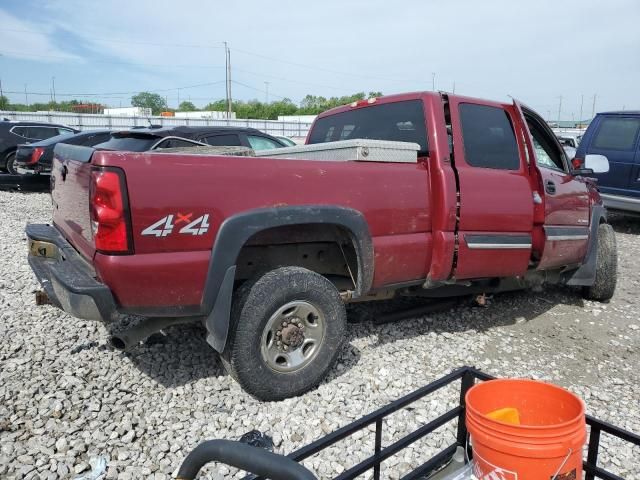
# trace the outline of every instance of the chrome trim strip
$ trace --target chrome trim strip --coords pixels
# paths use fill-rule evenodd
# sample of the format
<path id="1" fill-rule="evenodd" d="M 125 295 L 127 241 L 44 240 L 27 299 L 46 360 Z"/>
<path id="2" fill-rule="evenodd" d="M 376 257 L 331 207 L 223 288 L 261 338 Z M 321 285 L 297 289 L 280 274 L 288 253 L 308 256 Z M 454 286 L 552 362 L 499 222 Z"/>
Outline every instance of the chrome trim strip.
<path id="1" fill-rule="evenodd" d="M 479 249 L 483 250 L 488 249 L 530 249 L 533 245 L 530 243 L 520 243 L 516 244 L 512 243 L 511 244 L 489 243 L 473 243 L 467 242 L 467 247 L 470 249 Z"/>
<path id="2" fill-rule="evenodd" d="M 583 240 L 587 240 L 589 235 L 585 235 L 581 234 L 579 235 L 553 235 L 547 236 L 547 240 L 550 241 L 562 241 Z"/>

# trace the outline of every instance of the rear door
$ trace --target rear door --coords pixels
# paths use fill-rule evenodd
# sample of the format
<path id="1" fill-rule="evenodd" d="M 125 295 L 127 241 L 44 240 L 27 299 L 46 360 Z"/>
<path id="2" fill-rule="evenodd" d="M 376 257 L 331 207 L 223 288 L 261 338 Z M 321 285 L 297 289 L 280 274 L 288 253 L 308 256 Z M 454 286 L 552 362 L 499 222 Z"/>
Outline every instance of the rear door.
<path id="1" fill-rule="evenodd" d="M 569 163 L 564 151 L 555 135 L 544 120 L 533 111 L 523 108 L 522 111 L 526 122 L 529 157 L 534 159 L 534 164 L 541 182 L 538 190 L 544 209 L 544 220 L 542 226 L 537 226 L 542 248 L 537 269 L 546 269 L 578 264 L 582 262 L 586 254 L 589 235 L 590 211 L 589 191 L 586 181 L 580 177 L 574 177 L 570 172 Z"/>
<path id="2" fill-rule="evenodd" d="M 585 154 L 600 154 L 608 157 L 610 168 L 609 172 L 595 175 L 598 179 L 599 187 L 603 193 L 618 195 L 627 195 L 634 184 L 637 188 L 637 169 L 640 128 L 640 116 L 617 115 L 598 115 L 596 119 L 597 123 L 586 147 Z"/>
<path id="3" fill-rule="evenodd" d="M 532 249 L 533 209 L 533 200 L 522 142 L 517 140 L 514 128 L 515 111 L 513 107 L 490 102 L 485 102 L 457 97 L 450 97 L 450 105 L 455 167 L 458 175 L 460 208 L 458 234 L 458 260 L 454 275 L 458 279 L 523 275 L 528 267 Z"/>

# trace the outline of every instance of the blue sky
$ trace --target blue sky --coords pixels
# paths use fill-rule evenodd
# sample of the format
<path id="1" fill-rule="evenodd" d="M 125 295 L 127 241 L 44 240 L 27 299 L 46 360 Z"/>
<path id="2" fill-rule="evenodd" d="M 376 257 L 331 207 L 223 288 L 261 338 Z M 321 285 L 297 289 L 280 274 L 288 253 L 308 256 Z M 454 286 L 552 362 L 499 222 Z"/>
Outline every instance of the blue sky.
<path id="1" fill-rule="evenodd" d="M 271 101 L 285 96 L 297 102 L 307 93 L 334 96 L 373 90 L 389 93 L 431 89 L 434 72 L 436 88 L 451 91 L 455 82 L 456 93 L 502 100 L 511 95 L 534 107 L 545 117 L 556 118 L 561 95 L 563 119 L 579 118 L 581 99 L 584 95 L 583 117 L 590 116 L 593 94 L 597 94 L 596 110 L 640 108 L 640 2 L 632 0 L 540 2 L 455 0 L 355 1 L 325 0 L 321 2 L 284 1 L 150 0 L 85 1 L 81 0 L 0 0 L 0 76 L 4 92 L 14 101 L 25 102 L 25 84 L 30 102 L 49 99 L 53 76 L 58 99 L 79 98 L 94 100 L 113 106 L 128 106 L 133 93 L 145 90 L 166 95 L 170 106 L 189 99 L 200 106 L 225 96 L 223 40 L 228 42 L 232 53 L 233 98 L 265 100 L 267 84 Z"/>

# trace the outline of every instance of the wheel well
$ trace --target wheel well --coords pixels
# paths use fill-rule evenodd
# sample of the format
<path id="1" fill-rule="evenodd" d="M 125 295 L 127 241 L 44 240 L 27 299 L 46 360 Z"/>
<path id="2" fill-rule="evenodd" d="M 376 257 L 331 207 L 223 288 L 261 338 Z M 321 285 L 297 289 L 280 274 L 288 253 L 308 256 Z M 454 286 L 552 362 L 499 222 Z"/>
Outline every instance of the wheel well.
<path id="1" fill-rule="evenodd" d="M 333 282 L 340 289 L 354 289 L 358 281 L 358 257 L 353 236 L 348 230 L 341 226 L 329 224 L 301 224 L 275 227 L 261 231 L 249 238 L 239 253 L 236 265 L 236 281 L 246 280 L 260 273 L 286 266 L 299 266 L 323 275 Z"/>

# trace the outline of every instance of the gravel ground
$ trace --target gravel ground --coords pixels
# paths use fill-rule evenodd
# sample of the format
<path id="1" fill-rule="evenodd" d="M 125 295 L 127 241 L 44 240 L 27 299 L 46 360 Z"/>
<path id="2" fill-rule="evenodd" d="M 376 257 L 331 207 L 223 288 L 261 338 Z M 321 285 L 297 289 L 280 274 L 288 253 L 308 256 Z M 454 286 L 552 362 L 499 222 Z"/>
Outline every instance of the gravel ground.
<path id="1" fill-rule="evenodd" d="M 640 432 L 640 300 L 640 219 L 613 217 L 620 255 L 619 283 L 616 296 L 608 305 L 584 301 L 574 289 L 553 287 L 544 291 L 507 294 L 492 297 L 485 309 L 464 302 L 447 311 L 391 324 L 353 323 L 349 325 L 349 342 L 328 379 L 318 389 L 298 398 L 275 403 L 261 403 L 245 394 L 223 371 L 217 355 L 205 342 L 200 327 L 175 327 L 127 355 L 107 348 L 108 330 L 101 324 L 77 320 L 50 306 L 36 307 L 32 293 L 39 287 L 26 262 L 24 223 L 48 221 L 51 203 L 47 194 L 0 193 L 0 367 L 0 479 L 73 478 L 88 470 L 91 457 L 104 456 L 108 464 L 106 478 L 171 478 L 185 455 L 202 440 L 214 438 L 236 439 L 254 427 L 273 436 L 277 452 L 289 452 L 465 364 L 473 364 L 494 375 L 533 377 L 552 381 L 569 388 L 586 400 L 588 412 L 632 431 Z M 346 443 L 342 442 L 304 462 L 322 478 L 329 478 L 370 454 L 373 447 L 373 432 L 365 430 Z M 456 403 L 455 389 L 450 388 L 388 418 L 383 443 L 390 443 Z M 454 425 L 449 425 L 385 462 L 383 469 L 384 478 L 397 478 L 425 460 L 453 439 Z M 640 479 L 640 449 L 628 447 L 604 435 L 601 465 L 626 478 Z M 211 465 L 200 478 L 222 478 L 235 473 L 223 466 Z"/>

